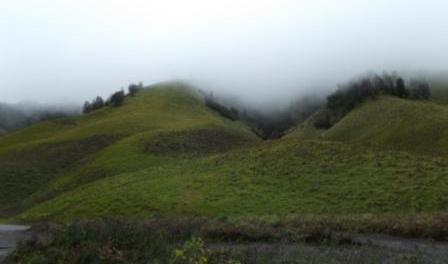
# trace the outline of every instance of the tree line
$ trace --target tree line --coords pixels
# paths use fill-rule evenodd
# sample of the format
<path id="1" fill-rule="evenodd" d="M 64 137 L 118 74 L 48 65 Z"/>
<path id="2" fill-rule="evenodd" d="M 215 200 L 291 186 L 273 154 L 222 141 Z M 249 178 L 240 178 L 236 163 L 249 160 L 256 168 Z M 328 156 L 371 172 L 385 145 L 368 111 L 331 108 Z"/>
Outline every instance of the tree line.
<path id="1" fill-rule="evenodd" d="M 143 85 L 141 82 L 138 84 L 130 84 L 128 87 L 128 91 L 127 95 L 123 89 L 122 89 L 111 94 L 107 100 L 105 100 L 100 96 L 98 96 L 91 101 L 86 101 L 83 106 L 83 113 L 89 113 L 102 108 L 106 106 L 109 106 L 118 107 L 122 105 L 124 101 L 126 96 L 133 96 L 137 94 L 142 88 L 143 90 Z"/>
<path id="2" fill-rule="evenodd" d="M 315 127 L 322 129 L 327 129 L 331 127 L 357 106 L 369 99 L 373 99 L 381 95 L 387 95 L 406 99 L 419 100 L 428 100 L 431 95 L 429 83 L 424 80 L 413 79 L 407 84 L 402 77 L 396 74 L 391 74 L 385 73 L 382 75 L 374 75 L 366 76 L 343 85 L 339 86 L 337 90 L 332 94 L 328 96 L 325 107 L 314 123 Z"/>

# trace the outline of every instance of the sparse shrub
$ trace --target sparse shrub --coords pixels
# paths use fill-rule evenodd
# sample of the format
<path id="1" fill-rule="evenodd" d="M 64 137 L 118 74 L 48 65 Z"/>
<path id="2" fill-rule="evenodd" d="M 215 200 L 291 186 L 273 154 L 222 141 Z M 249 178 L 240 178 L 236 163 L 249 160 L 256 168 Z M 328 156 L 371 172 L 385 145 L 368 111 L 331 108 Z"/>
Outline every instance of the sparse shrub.
<path id="1" fill-rule="evenodd" d="M 125 98 L 125 94 L 123 90 L 121 90 L 112 94 L 109 100 L 108 101 L 109 104 L 116 107 L 121 106 L 123 103 Z"/>
<path id="2" fill-rule="evenodd" d="M 204 264 L 209 263 L 208 256 L 209 252 L 206 248 L 202 239 L 194 237 L 187 241 L 186 241 L 181 249 L 175 249 L 173 256 L 173 264 Z"/>
<path id="3" fill-rule="evenodd" d="M 105 103 L 102 97 L 98 96 L 90 102 L 86 101 L 83 107 L 83 113 L 88 113 L 94 111 L 103 107 L 104 107 Z"/>
<path id="4" fill-rule="evenodd" d="M 143 84 L 141 82 L 138 84 L 130 84 L 128 87 L 128 95 L 133 96 L 135 96 L 142 88 L 143 90 Z"/>
<path id="5" fill-rule="evenodd" d="M 217 251 L 215 252 L 207 249 L 202 239 L 194 237 L 189 240 L 185 242 L 182 248 L 174 250 L 171 264 L 205 264 L 209 263 L 222 264 L 241 264 L 241 262 L 234 259 L 230 252 L 221 252 Z"/>

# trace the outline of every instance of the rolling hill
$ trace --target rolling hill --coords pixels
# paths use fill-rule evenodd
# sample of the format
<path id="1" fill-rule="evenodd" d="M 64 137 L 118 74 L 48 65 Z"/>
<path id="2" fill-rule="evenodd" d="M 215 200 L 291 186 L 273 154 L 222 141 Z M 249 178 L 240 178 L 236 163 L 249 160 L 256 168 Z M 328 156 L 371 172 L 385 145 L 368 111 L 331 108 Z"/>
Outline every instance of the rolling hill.
<path id="1" fill-rule="evenodd" d="M 321 130 L 317 129 L 313 126 L 317 114 L 311 117 L 288 135 L 288 137 L 320 139 L 335 141 L 355 143 L 377 148 L 411 152 L 418 154 L 424 154 L 436 156 L 446 156 L 448 152 L 448 109 L 445 105 L 441 105 L 430 101 L 419 101 L 402 99 L 394 97 L 383 96 L 374 100 L 369 100 L 352 111 L 336 124 L 328 130 Z"/>
<path id="2" fill-rule="evenodd" d="M 331 214 L 329 215 L 434 212 L 447 210 L 448 201 L 448 160 L 444 154 L 444 132 L 437 134 L 448 115 L 444 106 L 385 97 L 365 103 L 350 113 L 331 129 L 322 133 L 311 128 L 312 118 L 302 125 L 309 130 L 304 133 L 298 129 L 282 139 L 264 141 L 258 138 L 244 124 L 226 119 L 207 108 L 201 98 L 190 88 L 178 83 L 164 83 L 149 87 L 133 97 L 127 97 L 124 105 L 117 108 L 107 107 L 85 115 L 45 122 L 0 138 L 0 176 L 5 187 L 0 190 L 1 211 L 4 216 L 23 221 L 36 221 L 44 219 L 64 221 L 105 216 L 195 216 L 218 217 L 246 217 Z M 422 141 L 426 138 L 432 139 L 426 144 Z"/>
<path id="3" fill-rule="evenodd" d="M 325 133 L 324 137 L 328 139 L 333 140 L 356 142 L 361 142 L 369 145 L 386 147 L 418 153 L 422 153 L 445 157 L 448 153 L 448 108 L 431 102 L 406 100 L 397 98 L 388 97 L 381 98 L 377 101 L 371 101 L 359 108 L 353 111 L 337 124 Z"/>
<path id="4" fill-rule="evenodd" d="M 200 97 L 194 94 L 190 88 L 177 83 L 164 83 L 143 91 L 137 96 L 127 98 L 125 104 L 118 108 L 107 107 L 87 115 L 55 120 L 41 123 L 17 132 L 5 135 L 0 141 L 0 176 L 4 187 L 0 189 L 0 211 L 5 215 L 36 204 L 70 188 L 108 176 L 150 167 L 164 162 L 168 158 L 162 155 L 149 155 L 155 151 L 170 151 L 170 148 L 184 149 L 185 154 L 216 152 L 250 143 L 259 139 L 239 123 L 229 121 L 208 110 L 201 101 Z M 187 142 L 192 138 L 197 141 L 204 137 L 211 138 L 213 134 L 214 141 L 210 148 L 206 143 L 191 149 L 180 141 L 184 136 Z M 164 137 L 175 134 L 178 142 L 164 142 Z"/>

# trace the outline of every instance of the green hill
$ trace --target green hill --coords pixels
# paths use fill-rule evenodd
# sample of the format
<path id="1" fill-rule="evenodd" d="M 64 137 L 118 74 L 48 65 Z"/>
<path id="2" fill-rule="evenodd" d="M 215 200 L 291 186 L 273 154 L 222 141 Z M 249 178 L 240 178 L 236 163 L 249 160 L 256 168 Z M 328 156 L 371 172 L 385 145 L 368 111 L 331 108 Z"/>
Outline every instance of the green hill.
<path id="1" fill-rule="evenodd" d="M 407 100 L 389 97 L 385 97 L 377 100 L 370 101 L 350 113 L 334 126 L 323 134 L 324 138 L 332 140 L 355 142 L 376 146 L 440 156 L 446 156 L 448 153 L 448 108 L 431 102 Z"/>
<path id="2" fill-rule="evenodd" d="M 319 139 L 321 136 L 326 130 L 322 129 L 316 128 L 315 123 L 321 114 L 322 115 L 323 111 L 324 110 L 320 109 L 313 114 L 296 127 L 294 127 L 288 131 L 284 137 L 285 138 L 293 138 L 306 140 Z"/>
<path id="3" fill-rule="evenodd" d="M 314 127 L 314 122 L 318 113 L 312 116 L 288 135 L 289 138 L 298 138 L 319 139 L 356 143 L 384 149 L 404 151 L 408 151 L 419 154 L 427 154 L 437 156 L 446 156 L 448 152 L 448 107 L 429 101 L 423 101 L 407 100 L 394 97 L 385 97 L 369 100 L 349 113 L 341 120 L 328 130 L 319 130 Z"/>
<path id="4" fill-rule="evenodd" d="M 189 88 L 177 83 L 166 83 L 153 86 L 132 97 L 127 97 L 124 105 L 116 108 L 107 107 L 87 115 L 42 123 L 0 138 L 0 179 L 4 184 L 0 190 L 0 210 L 5 216 L 28 221 L 47 219 L 64 221 L 104 216 L 173 216 L 246 217 L 331 214 L 329 215 L 433 212 L 446 211 L 448 202 L 448 158 L 426 153 L 443 154 L 444 134 L 437 134 L 438 129 L 445 127 L 444 118 L 448 116 L 445 107 L 429 103 L 402 100 L 386 97 L 366 103 L 350 113 L 333 128 L 323 133 L 312 128 L 312 119 L 305 123 L 306 133 L 297 129 L 288 137 L 278 140 L 261 141 L 243 124 L 225 119 L 207 108 L 201 98 Z M 429 142 L 426 146 L 421 140 L 427 137 Z M 366 149 L 365 143 L 375 146 Z M 362 144 L 347 144 L 355 141 Z"/>
<path id="5" fill-rule="evenodd" d="M 76 186 L 108 176 L 150 167 L 164 162 L 168 158 L 162 155 L 149 155 L 156 144 L 158 151 L 183 148 L 188 155 L 188 145 L 182 145 L 182 142 L 164 142 L 160 144 L 155 143 L 174 133 L 179 141 L 179 137 L 184 137 L 187 142 L 191 137 L 198 142 L 198 137 L 216 136 L 215 142 L 195 148 L 194 152 L 217 152 L 250 143 L 259 139 L 239 123 L 229 121 L 208 110 L 191 88 L 177 83 L 166 83 L 153 86 L 134 97 L 128 97 L 123 106 L 117 108 L 107 107 L 86 115 L 41 123 L 15 133 L 3 136 L 0 140 L 0 180 L 2 184 L 0 191 L 0 211 L 4 215 L 9 215 L 47 199 Z"/>
<path id="6" fill-rule="evenodd" d="M 217 217 L 222 216 L 240 217 L 245 216 L 285 216 L 293 214 L 340 214 L 433 212 L 447 209 L 448 195 L 448 160 L 396 152 L 380 152 L 340 143 L 305 141 L 291 139 L 274 142 L 265 142 L 260 145 L 216 155 L 193 159 L 173 159 L 162 164 L 128 173 L 122 173 L 81 186 L 37 206 L 21 214 L 20 218 L 27 220 L 48 219 L 68 220 L 80 217 L 95 217 L 109 215 L 134 216 L 150 216 L 157 215 L 180 216 L 184 215 Z"/>

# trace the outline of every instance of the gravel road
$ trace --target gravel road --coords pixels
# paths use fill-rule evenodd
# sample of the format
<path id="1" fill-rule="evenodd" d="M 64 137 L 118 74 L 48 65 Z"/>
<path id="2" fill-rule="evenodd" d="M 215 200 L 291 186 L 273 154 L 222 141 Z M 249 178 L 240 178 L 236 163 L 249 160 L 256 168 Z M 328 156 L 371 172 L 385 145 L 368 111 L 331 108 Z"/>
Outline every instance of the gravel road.
<path id="1" fill-rule="evenodd" d="M 9 252 L 10 253 L 15 248 L 19 240 L 24 237 L 24 236 L 26 232 L 29 228 L 28 226 L 12 225 L 1 225 L 0 223 L 0 262 L 1 264 Z"/>

